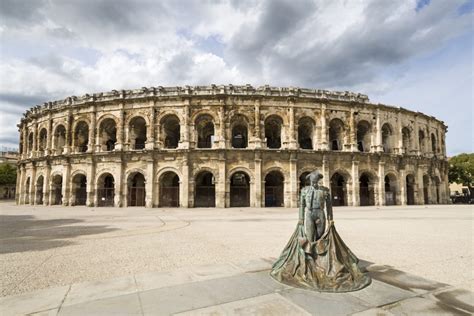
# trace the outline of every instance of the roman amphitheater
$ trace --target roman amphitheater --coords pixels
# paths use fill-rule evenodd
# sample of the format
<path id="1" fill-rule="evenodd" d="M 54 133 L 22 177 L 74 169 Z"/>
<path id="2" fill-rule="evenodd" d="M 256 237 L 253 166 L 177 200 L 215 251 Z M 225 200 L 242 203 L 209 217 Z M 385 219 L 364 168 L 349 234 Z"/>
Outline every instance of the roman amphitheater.
<path id="1" fill-rule="evenodd" d="M 304 186 L 307 173 L 317 168 L 324 173 L 323 184 L 331 189 L 334 206 L 432 204 L 449 202 L 445 143 L 446 125 L 433 117 L 403 108 L 371 103 L 366 95 L 313 89 L 210 85 L 190 87 L 161 87 L 90 94 L 79 97 L 74 96 L 37 106 L 26 112 L 19 125 L 20 147 L 16 204 L 58 205 L 176 207 L 298 207 L 298 191 Z"/>

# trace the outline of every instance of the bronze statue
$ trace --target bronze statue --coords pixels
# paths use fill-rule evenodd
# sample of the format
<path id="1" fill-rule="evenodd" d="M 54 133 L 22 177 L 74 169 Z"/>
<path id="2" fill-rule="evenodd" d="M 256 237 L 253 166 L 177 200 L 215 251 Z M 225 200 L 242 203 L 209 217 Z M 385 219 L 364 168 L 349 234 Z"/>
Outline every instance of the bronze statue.
<path id="1" fill-rule="evenodd" d="M 362 272 L 358 266 L 358 259 L 344 243 L 335 228 L 333 218 L 330 192 L 328 188 L 318 185 L 323 176 L 317 170 L 306 176 L 310 181 L 310 185 L 305 187 L 301 190 L 298 226 L 278 259 L 273 265 L 271 275 L 275 280 L 291 286 L 326 292 L 346 292 L 362 289 L 371 283 L 370 277 Z"/>

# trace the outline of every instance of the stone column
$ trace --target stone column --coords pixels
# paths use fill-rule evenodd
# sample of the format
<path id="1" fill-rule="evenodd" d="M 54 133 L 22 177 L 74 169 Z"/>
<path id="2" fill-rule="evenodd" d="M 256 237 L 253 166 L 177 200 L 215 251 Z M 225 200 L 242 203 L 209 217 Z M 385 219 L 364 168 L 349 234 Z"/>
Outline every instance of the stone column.
<path id="1" fill-rule="evenodd" d="M 96 198 L 94 181 L 91 179 L 95 179 L 95 163 L 93 159 L 91 159 L 87 161 L 86 174 L 87 172 L 87 190 L 86 205 L 89 207 L 94 207 L 96 203 Z"/>
<path id="2" fill-rule="evenodd" d="M 262 189 L 264 185 L 262 178 L 262 158 L 261 160 L 260 152 L 255 152 L 255 163 L 254 161 L 255 169 L 255 180 L 254 185 L 255 203 L 252 207 L 260 207 L 264 206 L 264 202 L 262 205 L 263 200 L 262 191 Z"/>
<path id="3" fill-rule="evenodd" d="M 378 199 L 378 205 L 382 206 L 386 204 L 385 197 L 385 183 L 384 179 L 385 179 L 384 175 L 385 171 L 385 162 L 381 161 L 379 161 L 378 168 L 378 192 L 379 190 Z"/>
<path id="4" fill-rule="evenodd" d="M 45 153 L 46 156 L 50 155 L 53 151 L 52 144 L 53 133 L 52 128 L 52 121 L 53 121 L 51 113 L 50 112 L 48 119 L 48 125 L 47 138 L 47 142 L 46 146 Z"/>
<path id="5" fill-rule="evenodd" d="M 30 189 L 29 187 L 30 192 L 29 197 L 30 205 L 36 205 L 36 167 L 34 163 L 32 165 L 31 179 L 30 184 Z"/>
<path id="6" fill-rule="evenodd" d="M 95 148 L 95 144 L 96 126 L 96 119 L 97 115 L 95 105 L 93 107 L 93 111 L 90 116 L 91 118 L 91 123 L 89 129 L 89 138 L 87 152 L 94 152 Z"/>
<path id="7" fill-rule="evenodd" d="M 257 149 L 262 147 L 262 141 L 260 127 L 261 129 L 260 122 L 260 110 L 261 100 L 257 99 L 254 104 L 255 108 L 254 123 L 255 126 L 254 131 L 254 148 Z M 256 184 L 259 185 L 261 184 Z"/>
<path id="8" fill-rule="evenodd" d="M 416 204 L 423 205 L 424 203 L 424 193 L 423 186 L 424 188 L 423 177 L 423 166 L 418 166 L 416 174 L 416 192 L 415 194 Z"/>
<path id="9" fill-rule="evenodd" d="M 376 145 L 375 152 L 383 152 L 381 126 L 380 111 L 381 110 L 377 109 L 376 114 L 376 126 L 375 130 L 376 136 Z"/>
<path id="10" fill-rule="evenodd" d="M 115 145 L 115 150 L 118 151 L 124 150 L 124 120 L 123 103 L 119 114 L 119 118 L 117 126 L 117 131 L 116 133 L 117 141 Z"/>
<path id="11" fill-rule="evenodd" d="M 330 189 L 330 177 L 328 161 L 326 155 L 323 155 L 322 164 L 322 168 L 323 180 L 322 178 L 323 186 L 324 186 Z"/>
<path id="12" fill-rule="evenodd" d="M 50 205 L 50 191 L 51 181 L 50 177 L 51 173 L 51 166 L 48 162 L 45 169 L 44 181 L 43 186 L 43 205 Z"/>
<path id="13" fill-rule="evenodd" d="M 352 161 L 352 175 L 351 173 L 352 180 L 352 184 L 353 188 L 352 189 L 352 205 L 355 206 L 360 206 L 360 196 L 359 191 L 360 193 L 359 173 L 359 161 L 353 160 Z"/>
<path id="14" fill-rule="evenodd" d="M 224 208 L 225 207 L 226 195 L 226 161 L 225 153 L 223 152 L 219 153 L 218 168 L 218 179 L 216 187 L 216 204 L 215 202 L 216 207 L 220 208 Z"/>
<path id="15" fill-rule="evenodd" d="M 25 165 L 23 164 L 17 168 L 22 172 L 20 172 L 20 176 L 18 177 L 19 181 L 19 182 L 17 185 L 17 194 L 19 194 L 17 202 L 17 204 L 21 205 L 24 204 L 25 194 L 25 182 L 26 174 Z"/>
<path id="16" fill-rule="evenodd" d="M 155 174 L 154 169 L 154 161 L 152 157 L 147 159 L 146 179 L 145 188 L 146 194 L 145 201 L 145 205 L 148 209 L 153 207 L 153 196 L 155 180 L 154 177 Z"/>
<path id="17" fill-rule="evenodd" d="M 295 126 L 294 107 L 294 100 L 290 99 L 289 101 L 288 99 L 288 104 L 289 128 L 289 148 L 292 149 L 296 149 L 297 147 L 297 143 L 295 134 Z"/>
<path id="18" fill-rule="evenodd" d="M 71 191 L 72 190 L 71 183 L 71 166 L 69 161 L 68 159 L 64 165 L 63 181 L 62 192 L 63 199 L 62 202 L 63 206 L 73 205 L 74 201 L 71 201 L 73 195 Z M 93 181 L 90 179 L 85 180 L 88 182 Z"/>
<path id="19" fill-rule="evenodd" d="M 124 193 L 123 186 L 124 186 L 123 175 L 124 168 L 123 167 L 123 161 L 118 164 L 119 168 L 115 174 L 118 176 L 114 177 L 115 182 L 114 195 L 114 205 L 115 207 L 119 207 L 123 206 L 123 191 Z"/>
<path id="20" fill-rule="evenodd" d="M 191 182 L 189 178 L 190 171 L 189 168 L 189 164 L 188 160 L 187 153 L 184 153 L 183 157 L 182 166 L 182 179 L 180 179 L 180 207 L 190 207 L 189 194 L 190 184 Z"/>
<path id="21" fill-rule="evenodd" d="M 328 143 L 328 136 L 326 120 L 326 104 L 322 104 L 321 107 L 321 138 L 320 149 L 323 150 L 329 150 Z"/>
<path id="22" fill-rule="evenodd" d="M 145 149 L 148 150 L 153 150 L 155 141 L 154 139 L 155 131 L 155 116 L 154 101 L 150 101 L 149 107 L 150 106 L 151 107 L 149 125 L 147 129 L 147 136 L 146 134 L 147 140 L 146 139 Z"/>
<path id="23" fill-rule="evenodd" d="M 398 146 L 397 153 L 400 155 L 404 154 L 403 149 L 403 138 L 402 127 L 403 129 L 402 122 L 402 116 L 400 111 L 399 110 L 397 114 L 398 116 L 398 124 L 397 128 Z"/>
<path id="24" fill-rule="evenodd" d="M 350 130 L 349 145 L 350 145 L 348 149 L 349 150 L 353 152 L 358 151 L 357 144 L 356 128 L 355 123 L 355 117 L 354 110 L 352 107 L 350 111 L 349 130 Z"/>
<path id="25" fill-rule="evenodd" d="M 189 119 L 190 119 L 189 115 L 190 99 L 185 99 L 184 101 L 183 99 L 184 105 L 183 124 L 182 126 L 180 139 L 178 148 L 183 149 L 189 149 L 190 147 L 190 128 Z"/>
<path id="26" fill-rule="evenodd" d="M 400 201 L 400 204 L 403 205 L 407 205 L 407 201 L 406 182 L 406 173 L 405 169 L 400 169 L 399 174 L 400 177 L 399 182 Z"/>
<path id="27" fill-rule="evenodd" d="M 415 114 L 414 129 L 415 131 L 413 136 L 414 138 L 413 142 L 413 147 L 412 149 L 417 153 L 415 154 L 420 155 L 421 154 L 419 140 L 419 132 L 418 119 L 416 115 Z"/>
<path id="28" fill-rule="evenodd" d="M 34 131 L 33 146 L 32 155 L 29 156 L 31 157 L 37 157 L 38 155 L 38 138 L 39 140 L 38 125 L 36 119 L 35 120 L 34 127 Z"/>
<path id="29" fill-rule="evenodd" d="M 291 153 L 290 156 L 290 162 L 289 160 L 290 168 L 290 178 L 289 185 L 290 183 L 289 195 L 289 199 L 290 203 L 289 207 L 294 208 L 298 207 L 297 206 L 298 200 L 298 183 L 297 164 L 298 159 L 297 158 L 297 154 L 295 153 Z"/>
<path id="30" fill-rule="evenodd" d="M 225 104 L 224 100 L 220 100 L 221 105 L 220 106 L 218 115 L 219 119 L 219 135 L 219 146 L 218 148 L 224 149 L 226 148 L 225 125 L 226 127 L 225 120 L 225 113 L 224 115 L 225 109 Z"/>
<path id="31" fill-rule="evenodd" d="M 22 159 L 24 159 L 28 157 L 28 133 L 26 124 L 23 124 L 22 128 L 23 136 L 23 142 Z"/>

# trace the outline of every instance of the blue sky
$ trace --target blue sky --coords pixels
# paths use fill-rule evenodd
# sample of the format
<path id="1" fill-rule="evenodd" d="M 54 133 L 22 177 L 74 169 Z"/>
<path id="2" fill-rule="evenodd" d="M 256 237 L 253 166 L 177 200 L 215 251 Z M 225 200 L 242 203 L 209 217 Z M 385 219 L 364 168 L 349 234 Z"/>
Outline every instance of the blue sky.
<path id="1" fill-rule="evenodd" d="M 354 1 L 334 0 L 246 0 L 162 1 L 140 0 L 135 1 L 75 0 L 1 0 L 0 6 L 0 146 L 18 147 L 18 134 L 16 126 L 25 110 L 37 104 L 74 95 L 116 89 L 128 89 L 150 86 L 221 84 L 242 84 L 288 86 L 351 91 L 368 94 L 372 102 L 400 106 L 437 117 L 448 125 L 447 151 L 449 155 L 473 151 L 473 1 L 459 0 L 406 0 L 402 1 L 380 0 Z"/>

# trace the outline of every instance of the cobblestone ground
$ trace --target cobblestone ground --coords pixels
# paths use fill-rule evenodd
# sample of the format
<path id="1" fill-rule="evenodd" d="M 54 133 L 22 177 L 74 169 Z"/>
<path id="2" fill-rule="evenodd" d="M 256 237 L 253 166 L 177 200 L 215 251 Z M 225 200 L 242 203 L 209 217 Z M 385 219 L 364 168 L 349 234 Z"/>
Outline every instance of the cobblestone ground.
<path id="1" fill-rule="evenodd" d="M 156 271 L 169 271 L 193 265 L 238 262 L 264 257 L 276 257 L 284 247 L 296 224 L 298 210 L 281 208 L 180 209 L 101 208 L 42 206 L 16 206 L 12 203 L 1 203 L 0 208 L 0 263 L 2 296 L 17 294 L 43 288 L 85 281 L 102 280 L 132 274 Z M 334 212 L 336 226 L 341 236 L 359 258 L 378 264 L 390 265 L 398 269 L 430 279 L 473 290 L 473 208 L 469 206 L 445 206 L 436 206 L 345 208 L 336 208 Z"/>

